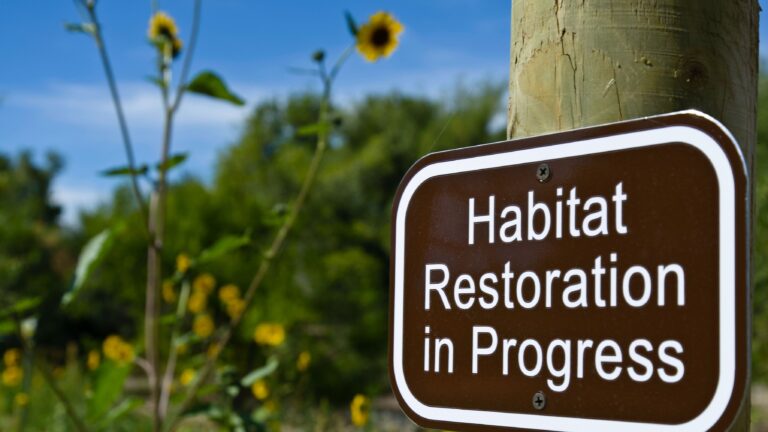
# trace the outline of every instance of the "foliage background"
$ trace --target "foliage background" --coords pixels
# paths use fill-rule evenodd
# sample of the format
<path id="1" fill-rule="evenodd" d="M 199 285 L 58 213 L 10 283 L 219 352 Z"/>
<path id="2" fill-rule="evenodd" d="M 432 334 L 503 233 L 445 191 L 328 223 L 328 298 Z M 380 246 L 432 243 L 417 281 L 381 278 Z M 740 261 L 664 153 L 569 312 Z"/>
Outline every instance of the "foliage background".
<path id="1" fill-rule="evenodd" d="M 503 139 L 503 129 L 491 130 L 491 120 L 500 107 L 503 85 L 482 85 L 476 90 L 459 89 L 451 100 L 441 102 L 395 93 L 368 97 L 345 111 L 314 191 L 288 245 L 258 295 L 254 310 L 246 317 L 237 352 L 250 353 L 252 330 L 258 320 L 282 322 L 314 352 L 310 388 L 314 394 L 339 402 L 348 400 L 355 392 L 382 393 L 386 388 L 386 337 L 388 293 L 389 214 L 394 191 L 407 167 L 428 151 Z M 219 155 L 212 186 L 189 174 L 172 186 L 168 210 L 169 220 L 179 221 L 168 228 L 166 263 L 172 264 L 177 253 L 196 254 L 223 235 L 238 234 L 249 226 L 255 244 L 249 249 L 209 264 L 205 269 L 223 283 L 247 284 L 260 251 L 265 248 L 288 200 L 292 198 L 311 153 L 311 139 L 296 137 L 293 131 L 316 117 L 317 99 L 310 94 L 297 94 L 283 101 L 271 100 L 258 105 L 249 119 L 239 142 Z M 98 342 L 112 332 L 135 338 L 143 312 L 143 291 L 144 242 L 135 233 L 138 227 L 127 228 L 116 239 L 112 249 L 64 318 L 40 321 L 40 331 L 48 336 L 44 344 L 63 348 L 69 340 Z M 135 214 L 128 186 L 117 188 L 112 201 L 82 215 L 82 228 L 70 231 L 72 254 L 84 241 L 117 222 Z M 38 269 L 30 269 L 19 288 L 40 277 Z M 256 359 L 244 355 L 243 363 L 257 363 Z"/>
<path id="2" fill-rule="evenodd" d="M 453 90 L 441 96 L 409 91 L 372 91 L 376 83 L 339 103 L 340 124 L 335 130 L 315 188 L 291 238 L 258 294 L 256 304 L 246 317 L 227 360 L 245 370 L 267 361 L 266 354 L 252 343 L 252 331 L 259 321 L 279 322 L 288 329 L 285 357 L 292 358 L 305 349 L 313 354 L 307 374 L 299 380 L 283 367 L 277 374 L 292 385 L 278 390 L 298 405 L 344 407 L 355 394 L 388 395 L 386 355 L 390 211 L 394 190 L 408 167 L 427 152 L 502 140 L 506 82 L 485 80 L 455 85 Z M 74 394 L 85 380 L 77 355 L 96 347 L 111 333 L 138 341 L 144 304 L 145 242 L 135 234 L 141 228 L 128 185 L 118 185 L 108 199 L 63 224 L 60 202 L 53 200 L 53 186 L 67 161 L 54 153 L 43 155 L 18 150 L 0 135 L 0 303 L 3 307 L 31 294 L 43 298 L 36 340 L 57 368 L 64 387 Z M 301 91 L 257 100 L 240 126 L 237 138 L 204 160 L 206 172 L 194 165 L 173 181 L 168 208 L 169 225 L 164 260 L 170 275 L 175 257 L 182 252 L 194 256 L 224 235 L 241 235 L 246 228 L 254 242 L 248 247 L 197 270 L 211 272 L 219 282 L 246 286 L 297 188 L 313 151 L 313 139 L 297 135 L 297 129 L 316 120 L 320 101 L 313 91 Z M 755 263 L 753 381 L 768 384 L 768 133 L 768 78 L 760 79 L 756 176 Z M 61 312 L 58 301 L 71 282 L 77 255 L 87 240 L 118 221 L 127 221 L 110 251 L 77 300 Z M 46 429 L 53 418 L 65 419 L 59 406 L 51 415 L 45 407 L 56 406 L 52 393 L 40 391 L 30 406 L 29 419 L 46 418 L 39 428 Z M 0 351 L 18 344 L 6 323 L 0 322 Z M 0 391 L 0 413 L 12 411 L 11 398 Z M 119 426 L 127 430 L 137 429 L 131 422 Z"/>

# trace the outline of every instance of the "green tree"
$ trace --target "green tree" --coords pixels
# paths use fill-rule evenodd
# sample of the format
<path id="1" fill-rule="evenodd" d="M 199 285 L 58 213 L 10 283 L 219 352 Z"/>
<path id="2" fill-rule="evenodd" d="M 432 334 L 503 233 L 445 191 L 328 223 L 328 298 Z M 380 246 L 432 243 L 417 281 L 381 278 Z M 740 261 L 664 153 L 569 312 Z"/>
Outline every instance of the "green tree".
<path id="1" fill-rule="evenodd" d="M 56 311 L 57 298 L 63 292 L 74 262 L 68 237 L 59 225 L 60 207 L 52 201 L 52 182 L 63 166 L 61 158 L 52 152 L 48 154 L 43 163 L 36 162 L 31 153 L 23 152 L 15 157 L 0 154 L 0 294 L 0 311 L 24 300 L 42 302 L 42 310 L 60 324 L 61 316 Z M 60 342 L 66 332 L 65 328 L 46 322 L 41 324 L 38 335 L 40 339 L 50 343 Z"/>
<path id="2" fill-rule="evenodd" d="M 755 253 L 754 258 L 755 278 L 753 302 L 753 381 L 768 382 L 768 78 L 762 76 L 759 84 L 758 99 L 758 112 L 757 116 L 758 126 L 755 166 L 754 170 L 756 187 L 754 196 L 756 211 L 754 246 Z"/>
<path id="3" fill-rule="evenodd" d="M 367 97 L 347 109 L 339 109 L 326 158 L 313 191 L 289 241 L 258 293 L 257 299 L 238 334 L 237 360 L 245 367 L 264 360 L 253 349 L 252 330 L 259 321 L 277 321 L 287 326 L 293 351 L 308 349 L 313 353 L 308 390 L 316 396 L 342 402 L 359 391 L 379 392 L 386 388 L 386 350 L 388 301 L 390 208 L 396 186 L 409 166 L 427 152 L 503 139 L 503 125 L 494 128 L 494 120 L 499 113 L 503 86 L 485 85 L 478 90 L 459 88 L 451 98 L 440 101 L 394 93 Z M 283 218 L 313 154 L 313 137 L 304 135 L 300 129 L 318 115 L 320 99 L 312 94 L 297 94 L 286 100 L 267 101 L 256 107 L 244 127 L 240 141 L 220 154 L 211 185 L 189 176 L 174 184 L 169 195 L 167 216 L 177 222 L 167 230 L 164 263 L 171 263 L 178 253 L 196 254 L 223 235 L 238 235 L 249 229 L 253 245 L 208 264 L 199 270 L 212 272 L 220 283 L 246 284 Z M 127 329 L 139 322 L 142 311 L 141 239 L 126 228 L 74 307 L 82 319 L 101 320 L 101 327 L 122 319 Z M 84 237 L 92 236 L 113 223 L 135 213 L 127 185 L 116 192 L 112 202 L 82 217 Z"/>

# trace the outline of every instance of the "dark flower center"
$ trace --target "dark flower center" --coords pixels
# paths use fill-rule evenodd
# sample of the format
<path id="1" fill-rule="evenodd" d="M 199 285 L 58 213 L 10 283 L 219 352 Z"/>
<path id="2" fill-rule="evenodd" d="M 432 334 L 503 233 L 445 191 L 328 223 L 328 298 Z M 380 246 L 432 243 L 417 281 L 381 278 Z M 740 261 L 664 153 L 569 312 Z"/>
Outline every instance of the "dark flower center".
<path id="1" fill-rule="evenodd" d="M 160 25 L 158 29 L 158 35 L 159 35 L 168 39 L 169 40 L 173 40 L 175 36 L 173 34 L 170 27 L 165 25 Z"/>
<path id="2" fill-rule="evenodd" d="M 391 36 L 389 29 L 385 27 L 379 27 L 374 30 L 371 36 L 371 42 L 374 46 L 379 47 L 385 47 L 389 43 Z"/>

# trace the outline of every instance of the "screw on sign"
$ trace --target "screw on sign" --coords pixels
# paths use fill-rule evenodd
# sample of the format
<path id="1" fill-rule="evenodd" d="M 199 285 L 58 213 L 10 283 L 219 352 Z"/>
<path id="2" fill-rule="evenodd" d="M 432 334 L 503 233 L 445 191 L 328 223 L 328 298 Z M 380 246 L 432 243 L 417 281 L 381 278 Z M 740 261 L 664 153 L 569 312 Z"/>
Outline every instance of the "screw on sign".
<path id="1" fill-rule="evenodd" d="M 537 168 L 537 172 L 536 176 L 539 181 L 543 183 L 544 182 L 546 182 L 549 178 L 551 174 L 549 166 L 547 164 L 543 163 L 544 164 L 540 164 Z"/>
<path id="2" fill-rule="evenodd" d="M 748 202 L 746 171 L 740 150 L 727 129 L 701 112 L 688 111 L 598 127 L 431 154 L 417 162 L 402 180 L 393 207 L 389 355 L 390 380 L 401 407 L 412 420 L 425 427 L 456 430 L 663 431 L 727 430 L 742 404 L 748 376 L 747 226 Z M 686 166 L 685 176 L 677 167 Z"/>

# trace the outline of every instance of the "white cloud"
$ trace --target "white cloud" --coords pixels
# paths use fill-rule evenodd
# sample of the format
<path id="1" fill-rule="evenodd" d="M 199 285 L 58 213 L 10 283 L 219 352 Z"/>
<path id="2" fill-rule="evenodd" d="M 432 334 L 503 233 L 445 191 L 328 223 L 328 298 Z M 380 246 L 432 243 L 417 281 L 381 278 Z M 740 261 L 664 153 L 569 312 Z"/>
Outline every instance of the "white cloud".
<path id="1" fill-rule="evenodd" d="M 6 121 L 11 138 L 30 147 L 43 149 L 51 145 L 65 157 L 66 168 L 55 184 L 54 199 L 64 207 L 63 222 L 70 225 L 76 224 L 79 212 L 109 199 L 115 180 L 97 174 L 104 169 L 122 164 L 124 159 L 118 133 L 116 117 L 108 89 L 103 81 L 95 82 L 53 82 L 39 88 L 17 90 L 6 95 L 3 107 L 23 121 Z M 174 151 L 191 152 L 191 157 L 184 167 L 206 179 L 213 165 L 217 152 L 234 142 L 253 107 L 268 97 L 285 97 L 293 91 L 318 89 L 313 80 L 284 77 L 276 85 L 265 87 L 246 81 L 231 81 L 231 87 L 249 103 L 246 107 L 237 107 L 230 104 L 190 94 L 185 97 L 178 115 L 174 132 Z M 468 72 L 466 68 L 442 65 L 439 72 L 429 67 L 416 67 L 403 71 L 391 64 L 369 69 L 367 64 L 350 68 L 340 79 L 335 92 L 336 103 L 348 107 L 361 100 L 365 95 L 397 89 L 406 93 L 435 97 L 450 95 L 458 82 L 479 81 L 492 76 L 493 67 L 489 64 L 478 65 Z M 133 81 L 120 83 L 120 89 L 138 163 L 147 163 L 156 159 L 162 124 L 162 106 L 158 90 L 149 83 Z M 449 52 L 438 55 L 450 57 Z"/>
<path id="2" fill-rule="evenodd" d="M 88 209 L 92 209 L 109 198 L 109 191 L 91 187 L 67 185 L 60 182 L 55 182 L 53 189 L 53 202 L 62 206 L 63 212 L 61 220 L 64 225 L 72 226 L 77 224 L 79 212 Z"/>
<path id="3" fill-rule="evenodd" d="M 115 127 L 115 113 L 108 89 L 105 84 L 55 83 L 42 90 L 10 94 L 7 101 L 10 106 L 29 109 L 40 112 L 48 119 L 77 126 L 93 128 Z M 247 109 L 196 95 L 187 95 L 177 117 L 177 125 L 181 126 L 207 128 L 229 127 L 242 121 L 248 113 Z M 160 127 L 162 120 L 162 105 L 159 92 L 152 84 L 137 82 L 127 82 L 119 85 L 124 112 L 130 127 L 143 129 Z M 247 92 L 242 95 L 251 101 L 259 99 L 264 93 L 260 88 L 247 85 L 241 88 Z"/>

